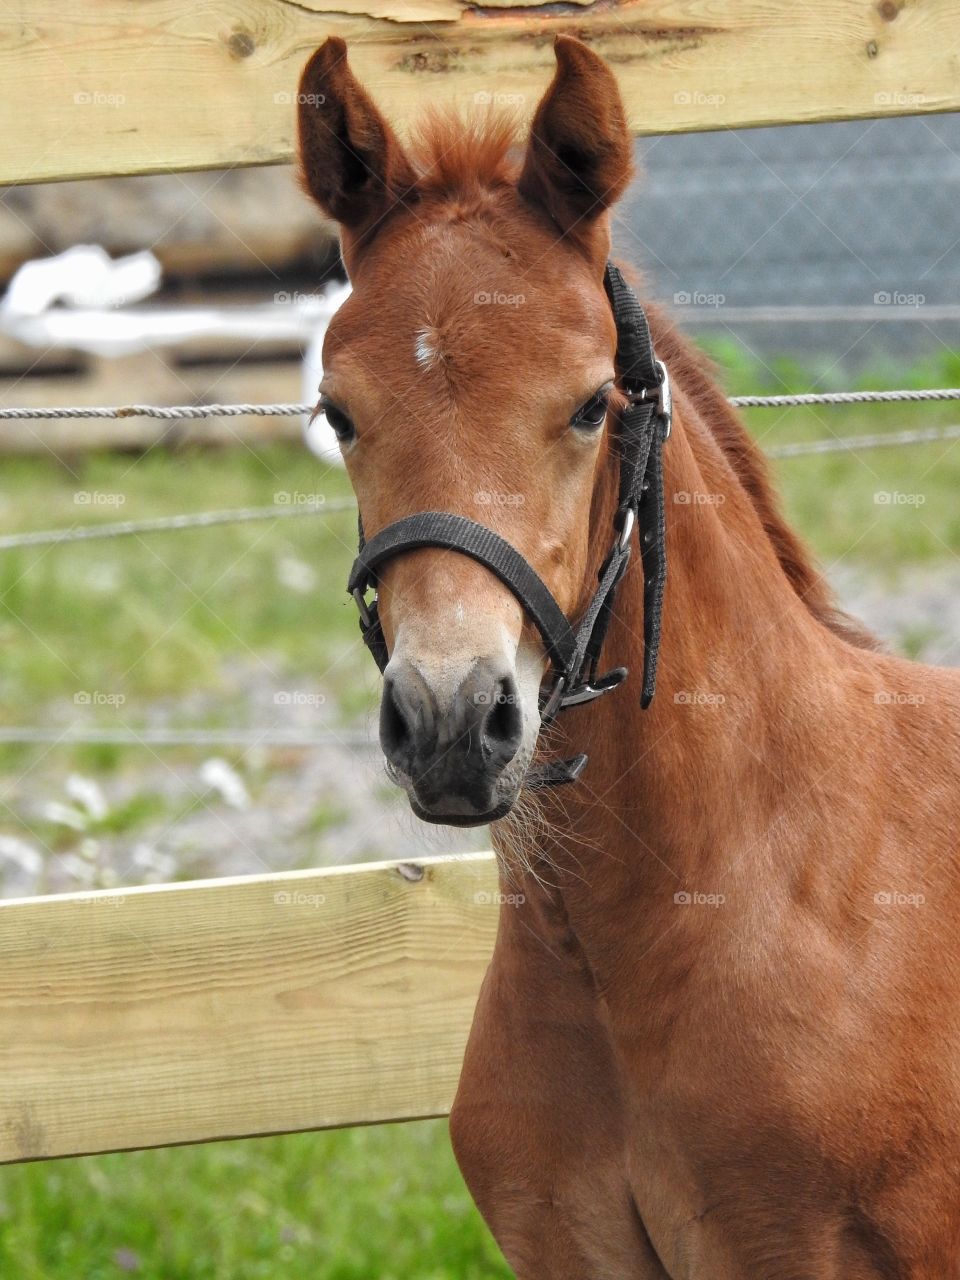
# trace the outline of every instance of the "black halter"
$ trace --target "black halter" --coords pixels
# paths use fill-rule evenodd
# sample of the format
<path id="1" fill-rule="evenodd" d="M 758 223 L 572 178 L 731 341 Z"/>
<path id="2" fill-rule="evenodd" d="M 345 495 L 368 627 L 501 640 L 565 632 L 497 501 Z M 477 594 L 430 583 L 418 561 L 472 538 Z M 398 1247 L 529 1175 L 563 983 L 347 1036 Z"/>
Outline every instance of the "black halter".
<path id="1" fill-rule="evenodd" d="M 618 420 L 617 441 L 620 460 L 619 502 L 614 521 L 614 543 L 600 570 L 596 592 L 576 626 L 571 624 L 538 574 L 512 545 L 486 526 L 460 515 L 442 512 L 419 512 L 389 525 L 367 542 L 360 523 L 360 547 L 347 584 L 359 608 L 362 637 L 382 673 L 389 658 L 375 598 L 368 603 L 365 591 L 376 586 L 378 567 L 397 554 L 427 547 L 452 549 L 483 564 L 513 593 L 540 634 L 553 669 L 541 695 L 541 724 L 549 724 L 560 710 L 585 703 L 619 686 L 628 675 L 625 667 L 616 668 L 602 676 L 598 674 L 599 659 L 611 617 L 617 587 L 630 561 L 632 532 L 637 528 L 644 574 L 644 662 L 640 704 L 645 709 L 654 697 L 662 602 L 666 575 L 664 498 L 661 448 L 670 433 L 672 411 L 669 379 L 664 365 L 655 358 L 647 321 L 639 301 L 616 266 L 607 263 L 604 284 L 612 306 L 618 337 L 616 358 L 618 382 L 628 401 Z M 528 785 L 543 786 L 576 780 L 588 759 L 583 755 L 541 767 L 528 778 Z"/>

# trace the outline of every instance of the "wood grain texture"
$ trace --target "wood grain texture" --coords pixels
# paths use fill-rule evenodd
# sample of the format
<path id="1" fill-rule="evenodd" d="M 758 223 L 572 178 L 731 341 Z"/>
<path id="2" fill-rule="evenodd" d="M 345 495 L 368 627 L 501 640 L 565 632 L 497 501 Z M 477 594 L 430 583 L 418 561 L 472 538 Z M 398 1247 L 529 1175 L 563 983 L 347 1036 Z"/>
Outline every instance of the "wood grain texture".
<path id="1" fill-rule="evenodd" d="M 426 100 L 501 102 L 529 115 L 552 72 L 552 38 L 558 31 L 580 35 L 616 66 L 635 131 L 653 133 L 960 109 L 960 7 L 952 0 L 717 0 L 582 0 L 542 3 L 490 0 L 482 6 L 455 0 L 198 0 L 102 0 L 78 5 L 52 0 L 13 0 L 0 11 L 0 96 L 8 126 L 0 143 L 0 183 L 269 163 L 292 159 L 297 77 L 310 52 L 331 32 L 347 38 L 354 67 L 392 117 L 407 121 Z"/>
<path id="2" fill-rule="evenodd" d="M 493 946 L 498 914 L 495 861 L 489 853 L 395 863 L 13 901 L 0 905 L 0 1151 L 2 1162 L 441 1115 L 450 1107 L 479 985 Z"/>

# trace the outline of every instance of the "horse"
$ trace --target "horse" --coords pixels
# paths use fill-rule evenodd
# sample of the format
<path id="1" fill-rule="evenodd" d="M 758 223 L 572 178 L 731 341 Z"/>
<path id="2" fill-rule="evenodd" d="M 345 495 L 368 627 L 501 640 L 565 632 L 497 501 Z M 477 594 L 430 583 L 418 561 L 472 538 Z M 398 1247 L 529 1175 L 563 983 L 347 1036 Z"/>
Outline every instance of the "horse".
<path id="1" fill-rule="evenodd" d="M 638 672 L 660 645 L 654 698 L 621 672 L 555 718 L 558 680 L 542 689 L 552 658 L 531 602 L 549 596 L 571 626 L 589 610 L 605 567 L 637 537 L 622 511 L 623 423 L 649 390 L 625 387 L 607 266 L 616 204 L 632 177 L 632 141 L 614 72 L 583 41 L 557 37 L 555 71 L 524 139 L 515 120 L 432 110 L 403 142 L 350 70 L 345 42 L 331 36 L 301 74 L 298 129 L 302 185 L 338 228 L 352 293 L 326 331 L 319 407 L 336 433 L 358 502 L 367 547 L 398 523 L 408 532 L 359 582 L 377 580 L 376 618 L 358 591 L 366 637 L 385 667 L 379 734 L 389 770 L 424 821 L 491 824 L 502 888 L 496 947 L 480 992 L 449 1126 L 455 1154 L 470 1192 L 519 1280 L 939 1280 L 960 1276 L 960 795 L 960 685 L 956 674 L 892 656 L 844 613 L 782 512 L 760 452 L 724 397 L 713 369 L 655 306 L 646 308 L 651 343 L 672 391 L 671 431 L 658 433 L 662 530 L 648 519 L 643 546 L 662 549 L 668 569 L 660 614 L 645 555 L 620 565 L 616 600 L 604 606 L 603 659 Z M 589 757 L 565 772 L 562 757 L 571 748 Z M 653 420 L 667 422 L 660 384 Z"/>

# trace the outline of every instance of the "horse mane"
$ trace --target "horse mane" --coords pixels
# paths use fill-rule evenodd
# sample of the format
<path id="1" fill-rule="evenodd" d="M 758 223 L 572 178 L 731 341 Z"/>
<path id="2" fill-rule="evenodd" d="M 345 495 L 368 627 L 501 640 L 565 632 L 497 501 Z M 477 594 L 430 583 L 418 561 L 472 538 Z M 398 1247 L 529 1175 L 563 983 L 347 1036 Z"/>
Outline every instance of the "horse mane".
<path id="1" fill-rule="evenodd" d="M 805 545 L 785 520 L 765 457 L 726 399 L 719 382 L 719 372 L 711 360 L 679 332 L 659 306 L 646 305 L 658 353 L 672 371 L 675 384 L 682 387 L 715 440 L 754 507 L 788 582 L 813 616 L 830 631 L 856 647 L 875 650 L 882 646 L 864 625 L 839 608 L 831 588 L 815 566 Z M 409 156 L 418 175 L 417 188 L 419 195 L 450 200 L 491 193 L 515 184 L 519 168 L 516 150 L 521 125 L 516 113 L 500 110 L 464 115 L 448 108 L 428 108 L 422 115 L 409 142 Z"/>
<path id="2" fill-rule="evenodd" d="M 753 505 L 787 580 L 810 612 L 826 628 L 856 647 L 877 651 L 882 645 L 861 622 L 839 608 L 832 590 L 815 565 L 806 547 L 784 518 L 781 501 L 770 476 L 770 469 L 764 454 L 726 398 L 719 381 L 719 370 L 711 359 L 678 331 L 659 306 L 649 305 L 647 309 L 658 355 L 673 372 L 674 384 L 681 386 L 714 438 Z"/>

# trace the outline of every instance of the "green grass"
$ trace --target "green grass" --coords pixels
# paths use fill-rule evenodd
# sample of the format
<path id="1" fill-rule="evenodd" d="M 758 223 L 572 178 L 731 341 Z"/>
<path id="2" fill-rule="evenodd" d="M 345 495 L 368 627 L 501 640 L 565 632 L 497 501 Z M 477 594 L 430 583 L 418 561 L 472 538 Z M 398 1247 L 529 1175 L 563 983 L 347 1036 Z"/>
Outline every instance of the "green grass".
<path id="1" fill-rule="evenodd" d="M 355 514 L 350 513 L 128 537 L 107 541 L 3 552 L 0 558 L 0 644 L 5 657 L 0 683 L 0 701 L 8 721 L 35 709 L 38 698 L 91 699 L 82 709 L 105 723 L 118 714 L 135 721 L 138 704 L 189 690 L 231 691 L 225 657 L 276 681 L 287 673 L 310 671 L 336 685 L 350 686 L 350 646 L 356 634 L 356 616 L 345 592 L 345 576 L 355 548 Z M 327 500 L 350 495 L 343 471 L 326 468 L 302 449 L 276 447 L 255 453 L 248 450 L 170 455 L 155 451 L 141 458 L 98 454 L 73 462 L 69 470 L 36 458 L 5 460 L 0 525 L 1 532 L 143 518 L 203 509 L 272 504 L 275 494 L 320 494 Z M 121 506 L 76 505 L 79 493 L 124 499 Z M 299 590 L 284 579 L 291 565 L 305 578 Z"/>
<path id="2" fill-rule="evenodd" d="M 445 1123 L 437 1121 L 69 1160 L 7 1168 L 0 1172 L 0 1273 L 14 1280 L 111 1280 L 129 1273 L 147 1280 L 397 1280 L 496 1280 L 512 1276 L 472 1204 L 452 1158 Z"/>
<path id="3" fill-rule="evenodd" d="M 358 645 L 356 611 L 344 588 L 357 541 L 354 511 L 325 514 L 315 516 L 0 552 L 0 723 L 138 726 L 166 703 L 173 707 L 173 723 L 209 726 L 285 722 L 283 706 L 251 714 L 249 688 L 258 683 L 272 689 L 325 688 L 324 720 L 342 724 L 371 709 L 367 657 Z M 326 502 L 351 496 L 343 470 L 327 467 L 301 448 L 279 446 L 252 450 L 85 456 L 59 467 L 46 458 L 5 458 L 0 496 L 0 532 L 60 528 L 213 509 L 271 505 L 277 495 L 320 495 Z M 59 759 L 82 771 L 107 772 L 130 756 L 114 746 L 59 748 Z M 45 755 L 45 748 L 0 747 L 0 772 L 21 773 Z M 177 704 L 187 697 L 208 696 L 200 712 Z M 110 505 L 75 502 L 78 493 L 110 498 Z"/>
<path id="4" fill-rule="evenodd" d="M 773 467 L 788 517 L 827 567 L 843 559 L 881 570 L 902 564 L 940 561 L 960 552 L 960 505 L 955 501 L 960 481 L 960 440 L 778 460 Z M 786 358 L 760 364 L 729 341 L 704 343 L 720 365 L 729 394 L 781 394 L 819 390 L 915 388 L 960 385 L 960 354 L 944 354 L 909 367 L 888 366 L 853 379 L 839 371 L 821 375 Z M 881 433 L 960 422 L 960 403 L 898 404 L 743 411 L 750 430 L 763 447 L 840 436 Z M 891 502 L 882 495 L 898 495 Z"/>

